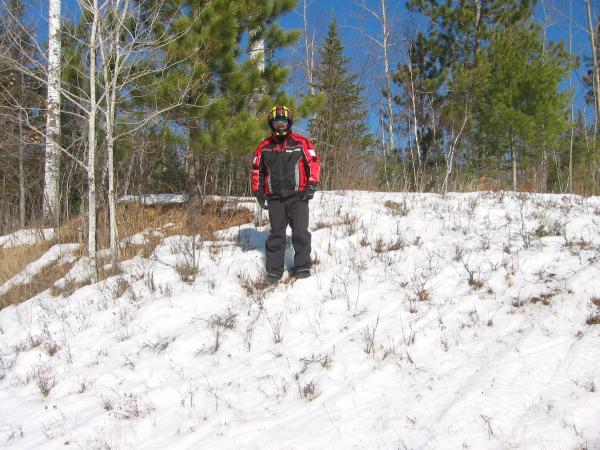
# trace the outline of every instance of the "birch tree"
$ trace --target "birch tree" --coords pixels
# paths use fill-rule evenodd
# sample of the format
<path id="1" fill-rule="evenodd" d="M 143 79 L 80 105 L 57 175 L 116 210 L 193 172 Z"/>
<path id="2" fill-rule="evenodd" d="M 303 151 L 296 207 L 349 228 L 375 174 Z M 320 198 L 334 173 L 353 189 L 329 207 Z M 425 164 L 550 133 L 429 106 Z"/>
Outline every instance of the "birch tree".
<path id="1" fill-rule="evenodd" d="M 396 146 L 395 141 L 396 130 L 395 125 L 394 100 L 393 102 L 392 83 L 391 60 L 392 36 L 389 21 L 387 4 L 387 0 L 380 0 L 379 9 L 371 8 L 365 0 L 361 0 L 358 6 L 377 22 L 380 32 L 375 35 L 365 32 L 365 30 L 359 30 L 367 39 L 377 47 L 379 52 L 378 58 L 383 62 L 383 73 L 384 87 L 379 91 L 383 93 L 384 108 L 387 124 L 382 120 L 382 126 L 387 125 L 387 132 L 382 132 L 382 156 L 384 167 L 384 175 L 388 190 L 390 187 L 387 166 L 388 155 L 391 155 Z M 387 133 L 387 141 L 385 143 L 385 137 Z"/>
<path id="2" fill-rule="evenodd" d="M 106 168 L 108 184 L 109 228 L 110 251 L 113 264 L 117 263 L 119 258 L 117 212 L 117 186 L 115 172 L 115 149 L 119 140 L 153 123 L 166 112 L 183 104 L 190 88 L 189 80 L 177 86 L 176 96 L 162 104 L 147 102 L 142 106 L 138 102 L 136 98 L 140 83 L 143 87 L 145 100 L 150 99 L 160 86 L 164 74 L 172 66 L 178 64 L 181 60 L 169 63 L 164 58 L 165 48 L 185 34 L 186 29 L 176 32 L 170 28 L 170 22 L 174 19 L 175 13 L 166 18 L 160 16 L 162 3 L 158 2 L 148 7 L 126 0 L 107 0 L 98 7 L 98 13 L 97 36 L 98 54 L 97 67 L 99 84 L 103 90 L 97 101 L 103 118 L 102 129 L 106 143 Z M 153 25 L 161 19 L 161 31 Z"/>
<path id="3" fill-rule="evenodd" d="M 96 164 L 96 119 L 98 106 L 96 92 L 96 43 L 99 14 L 98 0 L 91 0 L 91 2 L 81 4 L 91 13 L 92 21 L 89 42 L 89 84 L 90 88 L 89 97 L 89 108 L 87 120 L 88 124 L 88 159 L 87 163 L 88 193 L 88 255 L 90 259 L 92 271 L 92 281 L 97 282 L 98 273 L 96 256 L 97 244 L 96 239 L 97 227 L 96 182 L 95 178 Z"/>
<path id="4" fill-rule="evenodd" d="M 61 15 L 61 0 L 49 0 L 49 9 L 48 28 L 49 32 L 48 43 L 48 65 L 47 102 L 46 113 L 47 117 L 46 128 L 46 149 L 43 209 L 43 216 L 45 221 L 58 224 L 60 216 L 60 136 L 61 68 L 61 29 L 60 25 Z"/>

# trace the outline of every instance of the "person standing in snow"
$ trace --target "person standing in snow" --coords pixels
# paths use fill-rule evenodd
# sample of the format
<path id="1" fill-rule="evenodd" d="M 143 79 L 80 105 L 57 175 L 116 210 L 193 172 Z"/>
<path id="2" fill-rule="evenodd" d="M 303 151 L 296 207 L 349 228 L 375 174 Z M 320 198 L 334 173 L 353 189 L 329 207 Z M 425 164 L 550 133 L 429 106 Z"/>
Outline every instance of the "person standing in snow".
<path id="1" fill-rule="evenodd" d="M 284 269 L 284 259 L 287 225 L 291 226 L 294 251 L 294 267 L 290 273 L 297 278 L 305 278 L 310 276 L 311 256 L 311 235 L 308 230 L 309 216 L 308 202 L 312 199 L 319 186 L 321 163 L 310 140 L 292 131 L 293 120 L 291 111 L 286 106 L 278 105 L 273 107 L 268 116 L 268 124 L 273 133 L 258 146 L 252 165 L 251 189 L 262 207 L 267 199 L 271 231 L 265 244 L 266 258 L 267 283 L 274 283 L 282 277 Z"/>

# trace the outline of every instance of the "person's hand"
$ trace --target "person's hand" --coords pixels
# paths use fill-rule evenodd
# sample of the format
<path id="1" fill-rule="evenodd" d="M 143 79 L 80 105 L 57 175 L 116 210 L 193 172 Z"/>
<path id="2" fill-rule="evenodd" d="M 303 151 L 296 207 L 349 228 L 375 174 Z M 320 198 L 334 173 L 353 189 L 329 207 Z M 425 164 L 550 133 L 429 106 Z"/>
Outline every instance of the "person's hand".
<path id="1" fill-rule="evenodd" d="M 301 199 L 307 201 L 312 200 L 317 190 L 317 186 L 313 183 L 309 183 L 308 185 L 303 192 Z"/>
<path id="2" fill-rule="evenodd" d="M 259 205 L 262 209 L 268 210 L 269 208 L 267 203 L 266 202 L 266 197 L 263 191 L 261 190 L 260 190 L 253 193 L 256 198 Z"/>

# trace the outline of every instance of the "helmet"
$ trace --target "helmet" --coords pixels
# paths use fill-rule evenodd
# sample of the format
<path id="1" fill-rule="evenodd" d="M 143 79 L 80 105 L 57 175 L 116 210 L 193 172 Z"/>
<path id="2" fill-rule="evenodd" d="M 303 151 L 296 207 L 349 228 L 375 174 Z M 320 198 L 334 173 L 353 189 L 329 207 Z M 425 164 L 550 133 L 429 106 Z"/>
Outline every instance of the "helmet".
<path id="1" fill-rule="evenodd" d="M 269 126 L 275 135 L 280 136 L 284 136 L 290 132 L 293 124 L 292 113 L 286 106 L 282 105 L 275 105 L 271 110 L 268 116 L 268 122 Z"/>

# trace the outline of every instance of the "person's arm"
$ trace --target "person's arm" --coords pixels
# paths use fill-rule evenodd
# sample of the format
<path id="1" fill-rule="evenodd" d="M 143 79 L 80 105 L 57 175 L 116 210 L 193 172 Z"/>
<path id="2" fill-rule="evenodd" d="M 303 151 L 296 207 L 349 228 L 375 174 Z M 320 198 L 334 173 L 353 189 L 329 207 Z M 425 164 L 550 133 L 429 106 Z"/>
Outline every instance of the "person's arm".
<path id="1" fill-rule="evenodd" d="M 251 189 L 254 195 L 257 196 L 262 195 L 264 198 L 264 185 L 265 175 L 264 164 L 262 164 L 262 153 L 263 143 L 257 149 L 252 165 L 251 184 Z"/>
<path id="2" fill-rule="evenodd" d="M 314 196 L 315 192 L 318 190 L 320 181 L 321 165 L 321 161 L 312 142 L 307 139 L 303 149 L 304 151 L 304 155 L 308 169 L 308 183 L 306 189 L 305 187 L 303 198 L 310 201 Z"/>

